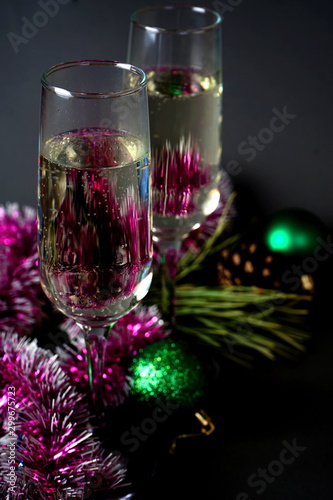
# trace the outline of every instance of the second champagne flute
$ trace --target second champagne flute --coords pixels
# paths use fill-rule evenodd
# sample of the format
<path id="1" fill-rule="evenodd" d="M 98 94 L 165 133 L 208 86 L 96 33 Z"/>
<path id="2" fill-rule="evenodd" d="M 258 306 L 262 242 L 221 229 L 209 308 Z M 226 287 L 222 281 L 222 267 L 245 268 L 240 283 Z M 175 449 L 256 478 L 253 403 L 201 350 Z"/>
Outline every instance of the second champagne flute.
<path id="1" fill-rule="evenodd" d="M 219 184 L 221 177 L 222 133 L 222 73 L 221 18 L 217 12 L 206 8 L 184 5 L 159 5 L 136 10 L 131 17 L 129 42 L 127 61 L 139 66 L 147 72 L 153 171 L 153 214 L 154 238 L 158 245 L 162 259 L 162 289 L 167 295 L 165 314 L 173 319 L 174 282 L 171 271 L 166 263 L 166 255 L 169 249 L 179 250 L 183 239 L 190 231 L 199 227 L 208 215 L 217 208 L 220 197 Z"/>
<path id="2" fill-rule="evenodd" d="M 38 221 L 39 233 L 39 262 L 42 287 L 48 297 L 62 313 L 71 318 L 80 326 L 86 338 L 90 390 L 95 411 L 101 415 L 107 403 L 107 394 L 103 394 L 103 362 L 106 336 L 112 333 L 112 324 L 135 307 L 148 291 L 150 286 L 152 252 L 151 219 L 150 138 L 145 72 L 130 65 L 111 61 L 86 60 L 64 63 L 49 68 L 42 77 Z"/>

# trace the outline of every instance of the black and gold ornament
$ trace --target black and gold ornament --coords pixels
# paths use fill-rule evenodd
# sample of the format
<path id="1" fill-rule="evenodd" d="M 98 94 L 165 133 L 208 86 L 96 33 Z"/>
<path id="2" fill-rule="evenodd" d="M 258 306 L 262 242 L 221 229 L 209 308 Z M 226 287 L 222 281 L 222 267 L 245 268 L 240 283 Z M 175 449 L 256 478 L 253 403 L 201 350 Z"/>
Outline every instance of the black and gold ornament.
<path id="1" fill-rule="evenodd" d="M 291 287 L 285 277 L 289 270 L 297 266 L 301 292 L 313 292 L 315 283 L 315 273 L 309 273 L 307 267 L 302 265 L 303 260 L 314 253 L 319 238 L 323 236 L 324 228 L 320 220 L 312 214 L 304 210 L 293 208 L 280 211 L 263 221 L 254 223 L 242 237 L 233 246 L 223 249 L 218 260 L 217 267 L 219 284 L 224 286 L 233 285 L 254 286 L 267 289 L 279 289 L 289 292 Z"/>

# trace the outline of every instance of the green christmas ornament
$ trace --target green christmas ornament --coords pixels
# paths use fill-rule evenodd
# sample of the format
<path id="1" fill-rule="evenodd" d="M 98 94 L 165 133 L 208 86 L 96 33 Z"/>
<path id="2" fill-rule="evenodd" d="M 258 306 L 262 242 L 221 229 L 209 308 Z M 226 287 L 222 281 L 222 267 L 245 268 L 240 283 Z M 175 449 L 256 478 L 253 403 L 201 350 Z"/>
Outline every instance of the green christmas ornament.
<path id="1" fill-rule="evenodd" d="M 192 408 L 199 399 L 203 395 L 205 382 L 205 377 L 203 369 L 197 357 L 185 344 L 169 339 L 156 342 L 144 348 L 133 358 L 131 366 L 132 376 L 131 385 L 131 394 L 135 396 L 140 401 L 148 403 L 157 399 L 172 401 L 183 408 Z"/>
<path id="2" fill-rule="evenodd" d="M 305 210 L 296 208 L 290 208 L 278 212 L 270 218 L 264 230 L 264 242 L 269 249 L 274 252 L 279 252 L 289 256 L 303 256 L 312 254 L 315 249 L 318 245 L 317 239 L 323 235 L 323 223 L 313 214 Z"/>

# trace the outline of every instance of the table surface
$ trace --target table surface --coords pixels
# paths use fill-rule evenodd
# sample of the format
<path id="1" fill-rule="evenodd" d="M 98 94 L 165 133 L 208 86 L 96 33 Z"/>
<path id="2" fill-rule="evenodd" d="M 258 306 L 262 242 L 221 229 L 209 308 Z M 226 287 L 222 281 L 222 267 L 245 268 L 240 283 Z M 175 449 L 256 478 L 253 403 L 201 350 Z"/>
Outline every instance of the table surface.
<path id="1" fill-rule="evenodd" d="M 331 319 L 331 287 L 327 286 L 333 274 L 330 261 L 322 270 L 322 277 L 317 288 L 311 323 L 312 339 L 307 347 L 307 351 L 298 361 L 288 362 L 281 360 L 270 362 L 260 362 L 251 369 L 241 367 L 232 362 L 226 361 L 221 363 L 219 375 L 204 400 L 205 409 L 217 426 L 212 435 L 183 439 L 173 456 L 157 446 L 148 449 L 139 458 L 144 471 L 144 463 L 149 468 L 150 462 L 155 455 L 155 460 L 151 475 L 142 486 L 142 490 L 137 496 L 138 500 L 190 499 L 231 500 L 315 500 L 333 500 L 333 407 L 331 403 L 333 388 L 333 369 L 332 365 L 333 341 Z M 188 429 L 192 428 L 191 418 L 188 414 Z M 181 425 L 186 432 L 185 418 Z"/>

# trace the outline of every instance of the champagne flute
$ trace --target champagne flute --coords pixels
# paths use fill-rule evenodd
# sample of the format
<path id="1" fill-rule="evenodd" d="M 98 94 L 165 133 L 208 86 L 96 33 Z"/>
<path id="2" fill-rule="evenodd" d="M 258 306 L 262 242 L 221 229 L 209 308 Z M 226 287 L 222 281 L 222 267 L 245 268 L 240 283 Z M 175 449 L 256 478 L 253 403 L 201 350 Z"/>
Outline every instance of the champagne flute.
<path id="1" fill-rule="evenodd" d="M 168 266 L 166 257 L 169 250 L 179 251 L 183 238 L 192 230 L 198 228 L 217 207 L 220 199 L 219 183 L 221 178 L 222 132 L 222 66 L 221 43 L 221 18 L 218 13 L 209 9 L 187 5 L 159 5 L 136 10 L 131 17 L 127 61 L 140 66 L 147 73 L 152 155 L 153 215 L 153 237 L 159 248 L 162 265 L 162 289 L 168 300 L 162 299 L 164 312 L 170 320 L 174 321 L 174 268 Z"/>
<path id="2" fill-rule="evenodd" d="M 107 395 L 103 390 L 103 363 L 107 336 L 112 334 L 112 324 L 134 308 L 148 292 L 151 283 L 152 239 L 151 205 L 150 146 L 146 77 L 142 70 L 130 65 L 112 61 L 84 60 L 58 64 L 46 70 L 42 76 L 38 197 L 39 268 L 42 287 L 47 296 L 60 311 L 78 324 L 85 335 L 87 352 L 89 386 L 92 405 L 97 415 L 101 416 L 107 405 Z"/>

